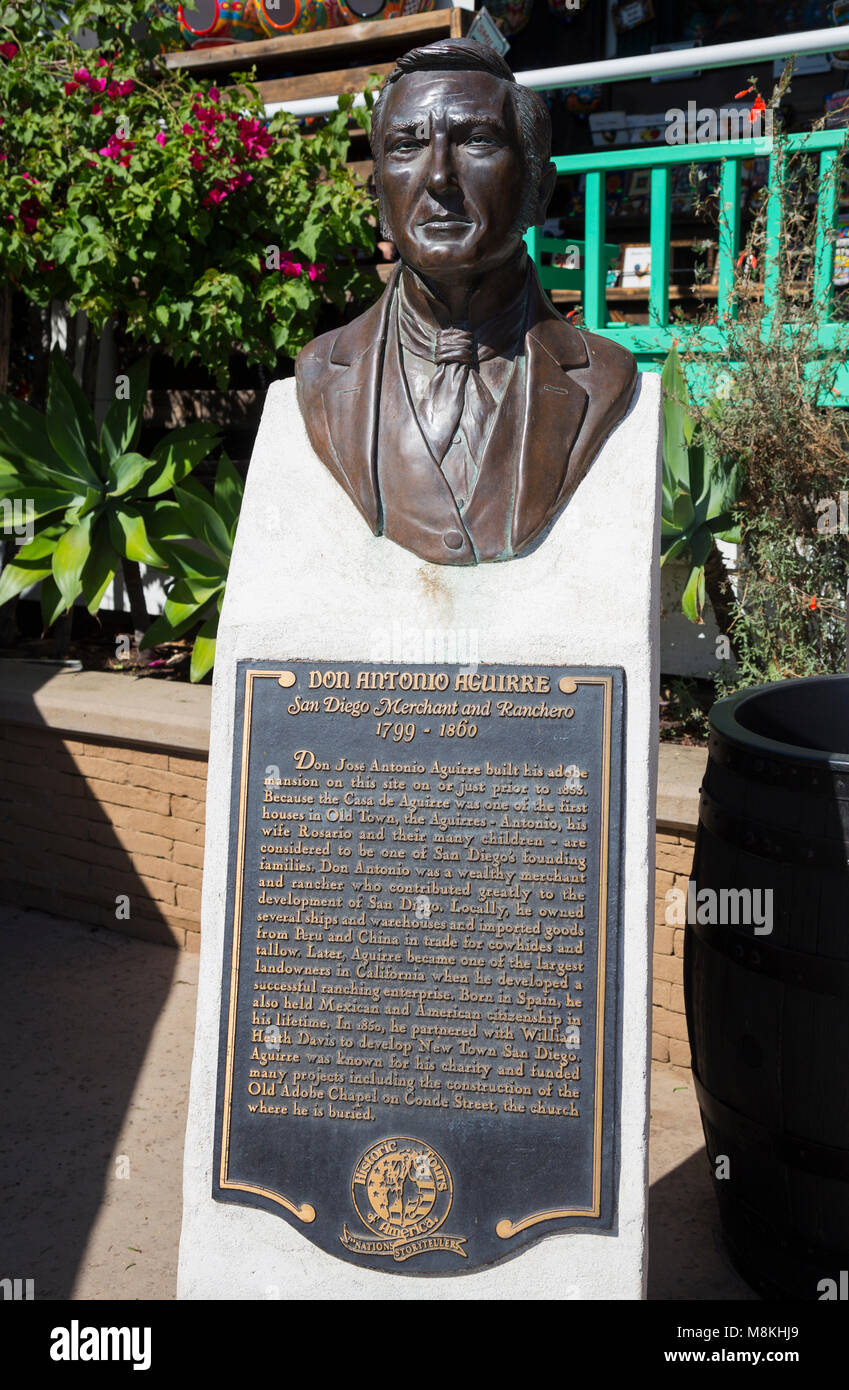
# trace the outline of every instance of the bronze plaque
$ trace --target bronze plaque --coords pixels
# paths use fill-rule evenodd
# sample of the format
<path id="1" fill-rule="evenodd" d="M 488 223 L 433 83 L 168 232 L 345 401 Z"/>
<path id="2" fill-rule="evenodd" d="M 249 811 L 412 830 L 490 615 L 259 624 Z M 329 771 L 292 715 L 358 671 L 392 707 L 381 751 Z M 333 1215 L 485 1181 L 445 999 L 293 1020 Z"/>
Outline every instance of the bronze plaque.
<path id="1" fill-rule="evenodd" d="M 616 1229 L 622 808 L 623 678 L 622 670 L 556 666 L 435 666 L 240 662 L 237 678 L 231 835 L 213 1197 L 275 1212 L 330 1254 L 367 1267 L 423 1276 L 467 1273 L 512 1256 L 547 1235 L 566 1231 L 610 1233 Z"/>

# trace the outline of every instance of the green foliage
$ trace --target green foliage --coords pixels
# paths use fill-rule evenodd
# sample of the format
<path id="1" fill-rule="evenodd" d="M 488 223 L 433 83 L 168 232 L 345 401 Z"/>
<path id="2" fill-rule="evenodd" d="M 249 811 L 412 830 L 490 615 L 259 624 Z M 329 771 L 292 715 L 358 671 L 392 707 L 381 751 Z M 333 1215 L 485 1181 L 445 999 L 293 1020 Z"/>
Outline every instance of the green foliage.
<path id="1" fill-rule="evenodd" d="M 169 516 L 167 526 L 169 539 L 161 544 L 175 579 L 169 589 L 163 612 L 146 633 L 141 645 L 150 648 L 158 643 L 175 640 L 196 629 L 189 676 L 194 683 L 210 671 L 214 662 L 217 630 L 244 488 L 241 478 L 225 453 L 219 462 L 213 496 L 193 478 L 176 489 L 177 514 Z"/>
<path id="2" fill-rule="evenodd" d="M 733 678 L 719 681 L 720 695 L 742 688 L 782 679 L 843 672 L 846 668 L 846 623 L 847 545 L 845 536 L 817 533 L 800 540 L 792 521 L 765 514 L 746 520 L 739 578 L 739 595 L 733 606 L 732 636 L 738 664 Z"/>
<path id="3" fill-rule="evenodd" d="M 132 339 L 159 347 L 177 360 L 201 359 L 226 386 L 228 358 L 233 351 L 272 368 L 281 352 L 293 356 L 313 336 L 320 306 L 328 300 L 341 309 L 352 298 L 374 298 L 374 282 L 356 267 L 355 252 L 374 247 L 373 208 L 365 189 L 345 164 L 348 147 L 348 100 L 307 138 L 283 111 L 266 120 L 258 91 L 249 81 L 223 90 L 166 68 L 158 48 L 174 40 L 168 19 L 153 15 L 146 37 L 130 27 L 154 6 L 134 0 L 118 5 L 82 0 L 68 6 L 68 23 L 57 4 L 34 2 L 0 12 L 0 272 L 38 305 L 57 299 L 87 313 L 97 331 L 114 316 Z M 97 33 L 99 47 L 82 51 L 72 36 L 84 21 Z"/>
<path id="4" fill-rule="evenodd" d="M 51 363 L 47 409 L 44 415 L 10 396 L 0 396 L 0 495 L 27 508 L 34 525 L 35 536 L 19 550 L 0 576 L 0 605 L 40 580 L 44 626 L 49 626 L 82 595 L 90 613 L 96 614 L 121 560 L 165 569 L 167 563 L 160 544 L 177 507 L 171 494 L 217 442 L 214 427 L 199 424 L 169 433 L 147 458 L 136 452 L 147 386 L 148 362 L 136 364 L 98 432 L 91 409 L 60 352 L 54 351 Z"/>
<path id="5" fill-rule="evenodd" d="M 739 472 L 724 470 L 709 435 L 697 426 L 691 405 L 688 387 L 677 351 L 674 347 L 668 355 L 662 374 L 663 406 L 663 447 L 661 539 L 661 565 L 684 554 L 689 560 L 691 568 L 682 596 L 682 610 L 691 622 L 701 623 L 705 599 L 705 566 L 716 539 L 739 540 L 732 511 L 739 491 Z"/>

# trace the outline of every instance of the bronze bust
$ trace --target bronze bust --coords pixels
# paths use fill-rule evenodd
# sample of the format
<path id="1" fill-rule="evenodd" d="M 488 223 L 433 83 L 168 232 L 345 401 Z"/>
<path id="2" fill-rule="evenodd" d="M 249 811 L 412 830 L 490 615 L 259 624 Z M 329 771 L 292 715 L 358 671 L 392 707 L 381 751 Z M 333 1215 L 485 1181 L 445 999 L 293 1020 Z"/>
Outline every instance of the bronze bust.
<path id="1" fill-rule="evenodd" d="M 410 51 L 400 59 L 375 104 L 371 138 L 383 231 L 396 245 L 400 260 L 379 302 L 354 321 L 309 343 L 295 364 L 299 405 L 315 452 L 352 499 L 372 529 L 430 562 L 463 565 L 514 558 L 529 546 L 568 501 L 605 439 L 627 412 L 637 375 L 632 354 L 563 320 L 545 296 L 522 239 L 527 227 L 543 222 L 557 173 L 550 161 L 551 125 L 544 101 L 518 84 L 501 56 L 472 41 L 449 39 Z"/>

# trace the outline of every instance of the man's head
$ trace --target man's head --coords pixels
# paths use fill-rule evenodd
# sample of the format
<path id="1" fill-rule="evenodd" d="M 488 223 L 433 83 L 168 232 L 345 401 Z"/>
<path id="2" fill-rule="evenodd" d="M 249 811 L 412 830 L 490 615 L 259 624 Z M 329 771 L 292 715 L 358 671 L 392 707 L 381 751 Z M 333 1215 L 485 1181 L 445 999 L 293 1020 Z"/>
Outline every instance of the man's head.
<path id="1" fill-rule="evenodd" d="M 542 220 L 554 184 L 554 170 L 550 162 L 551 124 L 545 104 L 535 93 L 517 84 L 505 61 L 492 50 L 470 41 L 450 39 L 408 52 L 399 61 L 375 104 L 371 137 L 383 230 L 395 243 L 403 261 L 425 275 L 485 274 L 513 256 L 527 227 Z"/>

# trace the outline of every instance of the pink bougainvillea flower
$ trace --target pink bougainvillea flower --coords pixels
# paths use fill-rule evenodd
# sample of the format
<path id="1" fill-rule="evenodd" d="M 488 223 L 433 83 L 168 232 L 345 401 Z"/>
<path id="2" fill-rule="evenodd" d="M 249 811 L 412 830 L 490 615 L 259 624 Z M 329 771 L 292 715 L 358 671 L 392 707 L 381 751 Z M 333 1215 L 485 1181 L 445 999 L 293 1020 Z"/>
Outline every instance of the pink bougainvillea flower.
<path id="1" fill-rule="evenodd" d="M 190 162 L 195 170 L 201 170 L 206 162 L 206 156 L 202 153 L 196 150 L 192 150 L 189 157 Z"/>
<path id="2" fill-rule="evenodd" d="M 110 81 L 106 88 L 106 95 L 111 99 L 116 99 L 120 94 L 119 84 L 114 81 Z"/>
<path id="3" fill-rule="evenodd" d="M 11 41 L 0 42 L 0 55 L 9 60 L 13 59 L 17 55 L 19 51 L 18 45 Z"/>
<path id="4" fill-rule="evenodd" d="M 167 142 L 167 136 L 165 132 L 160 130 L 155 134 L 154 139 L 163 149 Z"/>
<path id="5" fill-rule="evenodd" d="M 220 204 L 228 195 L 228 191 L 226 187 L 221 185 L 220 181 L 217 180 L 204 199 L 204 206 L 210 206 L 216 204 Z"/>
<path id="6" fill-rule="evenodd" d="M 101 55 L 99 55 L 97 61 L 98 66 L 103 67 L 111 67 L 112 65 L 108 63 L 106 59 Z"/>
<path id="7" fill-rule="evenodd" d="M 207 95 L 210 101 L 217 105 L 220 98 L 220 90 L 213 86 L 209 88 Z"/>
<path id="8" fill-rule="evenodd" d="M 66 96 L 70 95 L 78 89 L 80 84 L 73 81 L 66 81 L 64 84 L 64 92 Z"/>
<path id="9" fill-rule="evenodd" d="M 102 114 L 102 108 L 98 102 L 93 102 L 91 109 L 91 113 L 94 115 L 98 115 Z"/>
<path id="10" fill-rule="evenodd" d="M 310 266 L 308 273 L 310 280 L 321 283 L 326 281 L 326 263 L 316 263 Z"/>
<path id="11" fill-rule="evenodd" d="M 123 97 L 124 96 L 129 95 L 133 92 L 135 84 L 131 78 L 118 82 L 118 87 L 119 95 Z"/>
<path id="12" fill-rule="evenodd" d="M 81 67 L 74 71 L 73 76 L 74 81 L 80 84 L 87 83 L 90 79 L 90 74 L 87 68 Z"/>
<path id="13" fill-rule="evenodd" d="M 101 94 L 107 89 L 107 78 L 90 78 L 87 83 L 88 89 L 94 95 Z"/>
<path id="14" fill-rule="evenodd" d="M 135 142 L 123 138 L 113 133 L 109 139 L 106 146 L 102 147 L 98 152 L 102 156 L 116 160 L 124 167 L 128 167 L 131 159 L 131 152 L 135 147 Z"/>
<path id="15" fill-rule="evenodd" d="M 184 123 L 181 128 L 183 134 L 188 135 L 192 135 L 195 133 L 192 125 L 188 123 Z"/>

